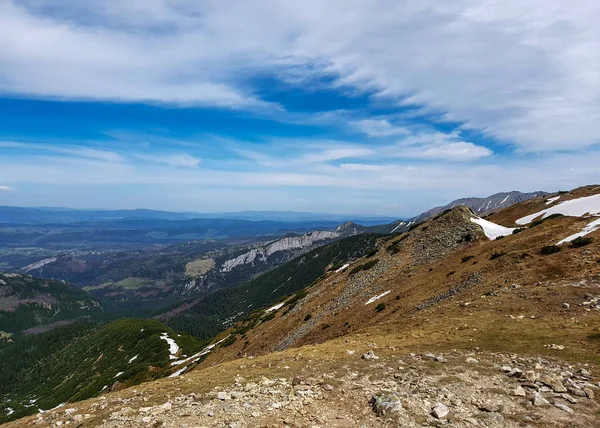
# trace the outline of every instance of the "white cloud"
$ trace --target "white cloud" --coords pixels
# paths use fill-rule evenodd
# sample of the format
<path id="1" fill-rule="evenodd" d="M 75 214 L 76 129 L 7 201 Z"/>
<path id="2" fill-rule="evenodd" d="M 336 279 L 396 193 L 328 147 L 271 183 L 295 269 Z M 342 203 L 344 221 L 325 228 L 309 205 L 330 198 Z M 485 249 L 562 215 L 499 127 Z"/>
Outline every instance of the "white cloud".
<path id="1" fill-rule="evenodd" d="M 7 186 L 3 185 L 0 185 L 0 192 L 10 192 L 18 190 L 14 187 Z"/>
<path id="2" fill-rule="evenodd" d="M 154 163 L 163 164 L 175 167 L 181 167 L 192 168 L 196 167 L 201 163 L 201 159 L 186 153 L 179 154 L 161 155 L 156 155 L 136 154 L 135 156 L 140 159 L 150 162 Z"/>
<path id="3" fill-rule="evenodd" d="M 194 104 L 236 108 L 267 109 L 275 114 L 279 107 L 262 102 L 248 85 L 248 77 L 265 72 L 310 81 L 321 74 L 336 75 L 335 85 L 376 93 L 378 99 L 391 101 L 401 106 L 414 105 L 517 146 L 522 151 L 576 150 L 600 143 L 600 26 L 600 4 L 595 0 L 579 0 L 576 4 L 563 0 L 458 0 L 444 3 L 437 0 L 306 0 L 298 3 L 267 0 L 221 2 L 209 0 L 91 0 L 84 2 L 58 0 L 49 5 L 33 0 L 7 0 L 0 3 L 0 92 L 45 97 Z M 374 135 L 397 132 L 380 122 L 369 131 Z"/>
<path id="4" fill-rule="evenodd" d="M 449 143 L 438 145 L 431 145 L 405 150 L 401 150 L 395 154 L 400 157 L 411 158 L 432 159 L 454 161 L 469 161 L 478 159 L 492 155 L 492 152 L 487 148 L 466 142 L 449 142 Z"/>
<path id="5" fill-rule="evenodd" d="M 410 134 L 408 130 L 402 127 L 394 127 L 388 120 L 382 119 L 362 119 L 364 120 L 353 121 L 349 124 L 359 131 L 373 137 L 387 137 Z"/>

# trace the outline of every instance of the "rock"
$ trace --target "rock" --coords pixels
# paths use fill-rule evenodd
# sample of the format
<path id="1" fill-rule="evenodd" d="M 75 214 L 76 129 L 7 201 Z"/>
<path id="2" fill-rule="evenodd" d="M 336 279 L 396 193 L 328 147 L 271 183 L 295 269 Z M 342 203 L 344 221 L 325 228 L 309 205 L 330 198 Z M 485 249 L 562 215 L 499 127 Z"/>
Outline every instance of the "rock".
<path id="1" fill-rule="evenodd" d="M 591 373 L 588 370 L 584 369 L 580 369 L 576 374 L 580 377 L 584 379 L 588 379 L 591 377 Z"/>
<path id="2" fill-rule="evenodd" d="M 558 393 L 567 392 L 567 388 L 564 386 L 560 380 L 554 377 L 550 376 L 543 376 L 538 380 L 542 383 L 553 389 L 554 391 Z"/>
<path id="3" fill-rule="evenodd" d="M 544 346 L 548 349 L 560 350 L 564 350 L 565 348 L 565 346 L 564 345 L 550 344 Z"/>
<path id="4" fill-rule="evenodd" d="M 536 406 L 546 406 L 550 404 L 549 401 L 544 398 L 543 395 L 538 392 L 534 392 L 532 400 L 533 405 Z"/>
<path id="5" fill-rule="evenodd" d="M 583 392 L 585 393 L 588 398 L 593 399 L 594 399 L 594 391 L 592 389 L 588 388 L 583 388 Z"/>
<path id="6" fill-rule="evenodd" d="M 448 362 L 447 361 L 444 357 L 440 356 L 437 356 L 433 354 L 427 353 L 429 354 L 424 354 L 424 358 L 434 361 L 444 363 Z"/>
<path id="7" fill-rule="evenodd" d="M 500 369 L 502 372 L 507 373 L 511 372 L 512 370 L 513 369 L 509 366 L 502 366 Z"/>
<path id="8" fill-rule="evenodd" d="M 479 406 L 479 409 L 483 411 L 491 413 L 495 412 L 499 412 L 501 410 L 501 406 L 499 403 L 495 402 L 487 401 Z"/>
<path id="9" fill-rule="evenodd" d="M 442 419 L 447 417 L 449 413 L 449 410 L 447 406 L 442 403 L 438 402 L 432 409 L 432 414 L 438 419 Z"/>
<path id="10" fill-rule="evenodd" d="M 231 399 L 231 397 L 228 393 L 221 391 L 222 392 L 218 392 L 216 396 L 217 399 L 223 401 Z"/>
<path id="11" fill-rule="evenodd" d="M 570 414 L 573 414 L 574 412 L 573 410 L 564 403 L 560 402 L 556 402 L 555 401 L 554 406 Z"/>
<path id="12" fill-rule="evenodd" d="M 151 422 L 152 420 L 152 418 L 148 416 L 142 418 L 142 422 L 147 424 Z"/>
<path id="13" fill-rule="evenodd" d="M 292 386 L 295 386 L 300 385 L 301 381 L 301 378 L 296 376 L 292 380 Z"/>
<path id="14" fill-rule="evenodd" d="M 73 421 L 78 422 L 84 421 L 83 420 L 83 416 L 79 414 L 75 414 L 74 416 L 73 414 Z"/>
<path id="15" fill-rule="evenodd" d="M 362 359 L 367 360 L 375 360 L 380 358 L 374 354 L 373 350 L 369 350 L 368 352 L 362 355 Z"/>
<path id="16" fill-rule="evenodd" d="M 568 388 L 567 388 L 569 393 L 572 395 L 580 397 L 586 397 L 587 395 L 585 391 L 581 389 L 570 387 Z"/>
<path id="17" fill-rule="evenodd" d="M 567 303 L 563 303 L 562 306 L 563 308 L 568 310 L 570 307 L 571 306 Z"/>
<path id="18" fill-rule="evenodd" d="M 519 385 L 519 386 L 516 387 L 513 392 L 513 395 L 520 397 L 524 397 L 526 396 L 526 392 L 523 388 L 523 387 Z"/>
<path id="19" fill-rule="evenodd" d="M 525 371 L 522 377 L 523 378 L 528 382 L 535 382 L 538 380 L 539 376 L 537 373 L 531 370 L 527 370 L 529 371 Z"/>
<path id="20" fill-rule="evenodd" d="M 466 363 L 471 364 L 478 364 L 479 362 L 480 361 L 472 357 L 468 357 L 466 360 Z"/>
<path id="21" fill-rule="evenodd" d="M 523 373 L 522 370 L 518 369 L 519 368 L 514 368 L 514 369 L 510 371 L 507 375 L 507 376 L 512 377 L 520 378 L 521 377 Z"/>
<path id="22" fill-rule="evenodd" d="M 370 401 L 372 407 L 374 412 L 379 416 L 384 416 L 389 415 L 393 413 L 402 411 L 403 407 L 399 397 L 396 394 L 382 393 L 381 394 L 373 395 Z"/>

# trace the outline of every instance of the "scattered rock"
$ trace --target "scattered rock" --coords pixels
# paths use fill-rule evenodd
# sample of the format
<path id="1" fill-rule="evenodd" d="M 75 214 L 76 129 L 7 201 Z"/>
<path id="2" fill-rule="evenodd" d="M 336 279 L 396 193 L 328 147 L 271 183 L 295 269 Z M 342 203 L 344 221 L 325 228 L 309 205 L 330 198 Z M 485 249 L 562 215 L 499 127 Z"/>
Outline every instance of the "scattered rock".
<path id="1" fill-rule="evenodd" d="M 524 397 L 526 396 L 526 392 L 523 388 L 523 387 L 519 385 L 519 386 L 516 387 L 513 392 L 513 395 L 520 397 Z"/>
<path id="2" fill-rule="evenodd" d="M 370 401 L 372 407 L 374 412 L 379 416 L 385 416 L 395 412 L 399 412 L 403 410 L 402 404 L 399 397 L 395 394 L 382 393 L 373 396 Z"/>
<path id="3" fill-rule="evenodd" d="M 222 401 L 231 399 L 231 397 L 228 393 L 221 391 L 222 392 L 218 392 L 216 397 L 217 399 Z"/>
<path id="4" fill-rule="evenodd" d="M 432 409 L 432 414 L 438 419 L 442 419 L 447 417 L 449 413 L 449 410 L 447 406 L 442 403 L 437 403 Z"/>
<path id="5" fill-rule="evenodd" d="M 465 361 L 467 362 L 465 363 L 472 364 L 477 364 L 479 363 L 479 359 L 478 361 L 477 359 L 472 357 L 468 357 Z"/>
<path id="6" fill-rule="evenodd" d="M 550 405 L 550 402 L 544 398 L 542 394 L 538 392 L 534 392 L 532 400 L 533 405 L 536 406 L 545 406 Z"/>
<path id="7" fill-rule="evenodd" d="M 574 412 L 573 410 L 564 403 L 560 402 L 556 402 L 555 401 L 554 406 L 570 414 L 573 414 Z"/>
<path id="8" fill-rule="evenodd" d="M 441 356 L 437 356 L 433 354 L 426 354 L 425 353 L 424 358 L 434 361 L 444 363 L 448 362 L 446 361 L 448 360 Z"/>
<path id="9" fill-rule="evenodd" d="M 546 385 L 556 392 L 559 393 L 567 392 L 567 388 L 564 386 L 560 380 L 554 377 L 550 376 L 543 376 L 538 380 L 542 383 Z"/>
<path id="10" fill-rule="evenodd" d="M 362 359 L 367 360 L 375 360 L 380 358 L 374 354 L 373 350 L 369 350 L 368 352 L 362 355 Z"/>

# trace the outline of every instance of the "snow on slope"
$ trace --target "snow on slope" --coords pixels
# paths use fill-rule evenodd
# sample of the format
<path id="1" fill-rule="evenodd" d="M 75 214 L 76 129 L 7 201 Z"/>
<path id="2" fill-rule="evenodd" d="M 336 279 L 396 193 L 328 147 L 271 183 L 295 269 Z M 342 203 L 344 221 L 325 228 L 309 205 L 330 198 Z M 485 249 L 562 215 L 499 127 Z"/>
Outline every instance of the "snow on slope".
<path id="1" fill-rule="evenodd" d="M 265 314 L 269 313 L 273 311 L 275 311 L 281 308 L 285 303 L 285 301 L 265 310 Z"/>
<path id="2" fill-rule="evenodd" d="M 351 264 L 347 263 L 345 264 L 334 272 L 338 273 L 348 268 L 350 265 Z"/>
<path id="3" fill-rule="evenodd" d="M 561 198 L 559 197 L 561 196 L 555 196 L 557 197 L 548 198 L 547 202 L 546 200 L 546 205 L 550 205 L 551 204 Z"/>
<path id="4" fill-rule="evenodd" d="M 562 202 L 554 206 L 530 215 L 524 217 L 517 220 L 516 223 L 522 225 L 527 224 L 539 217 L 545 218 L 553 214 L 562 214 L 567 216 L 580 217 L 586 214 L 596 215 L 600 215 L 600 194 L 596 195 L 574 199 Z"/>
<path id="5" fill-rule="evenodd" d="M 173 339 L 169 338 L 168 333 L 164 333 L 159 337 L 163 340 L 167 341 L 168 345 L 169 345 L 170 359 L 177 359 L 176 355 L 180 348 L 179 347 Z"/>
<path id="6" fill-rule="evenodd" d="M 582 231 L 572 235 L 558 242 L 557 245 L 560 245 L 564 243 L 570 242 L 574 240 L 579 237 L 582 237 L 599 229 L 600 229 L 600 219 L 593 221 L 583 228 Z"/>
<path id="7" fill-rule="evenodd" d="M 513 228 L 508 228 L 480 218 L 471 218 L 471 222 L 478 224 L 483 230 L 485 235 L 491 240 L 493 240 L 501 236 L 511 235 L 515 229 Z"/>
<path id="8" fill-rule="evenodd" d="M 203 356 L 211 352 L 214 347 L 215 347 L 231 336 L 229 335 L 223 339 L 208 346 L 198 353 L 189 357 L 184 360 L 175 361 L 171 363 L 171 366 L 185 365 L 183 367 L 167 377 L 171 378 L 177 377 L 180 375 L 192 364 L 196 362 Z"/>
<path id="9" fill-rule="evenodd" d="M 391 292 L 391 290 L 389 290 L 379 295 L 377 295 L 369 299 L 365 304 L 366 305 L 370 304 L 380 299 L 385 296 Z"/>

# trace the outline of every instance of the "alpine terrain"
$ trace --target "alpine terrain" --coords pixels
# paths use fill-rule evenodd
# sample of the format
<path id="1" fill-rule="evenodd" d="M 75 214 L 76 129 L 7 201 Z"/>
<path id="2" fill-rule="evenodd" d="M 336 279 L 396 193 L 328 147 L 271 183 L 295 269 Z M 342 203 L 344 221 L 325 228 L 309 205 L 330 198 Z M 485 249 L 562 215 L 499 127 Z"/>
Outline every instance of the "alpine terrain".
<path id="1" fill-rule="evenodd" d="M 2 318 L 4 340 L 0 348 L 2 415 L 7 427 L 55 426 L 148 427 L 410 427 L 433 426 L 482 427 L 599 427 L 600 421 L 600 186 L 592 185 L 553 194 L 504 193 L 484 201 L 464 200 L 415 218 L 409 227 L 389 233 L 381 228 L 365 229 L 350 224 L 336 230 L 282 238 L 260 244 L 220 262 L 203 258 L 189 266 L 190 278 L 199 278 L 211 271 L 224 273 L 242 266 L 264 264 L 281 249 L 299 251 L 295 257 L 237 284 L 198 293 L 191 284 L 189 297 L 157 312 L 151 320 L 94 321 L 103 308 L 93 297 L 64 283 L 11 274 L 2 276 L 2 297 L 11 296 L 1 314 L 29 314 Z M 48 330 L 45 325 L 72 320 Z M 26 331 L 37 326 L 41 334 Z"/>

